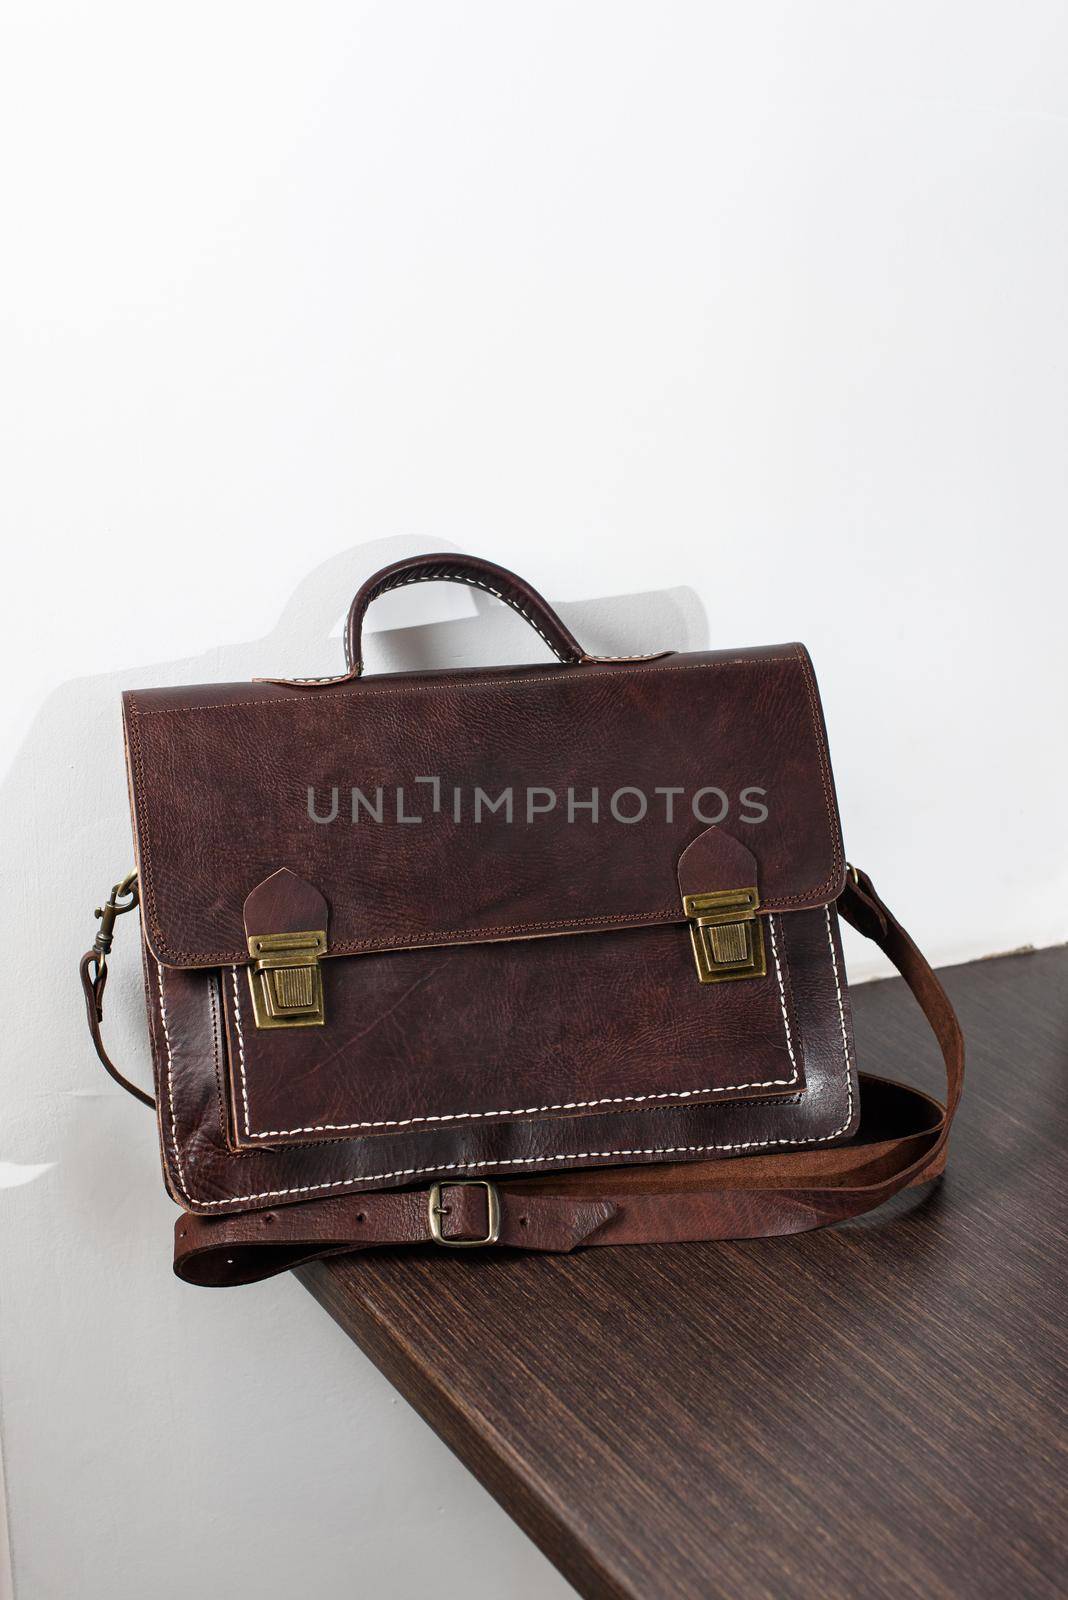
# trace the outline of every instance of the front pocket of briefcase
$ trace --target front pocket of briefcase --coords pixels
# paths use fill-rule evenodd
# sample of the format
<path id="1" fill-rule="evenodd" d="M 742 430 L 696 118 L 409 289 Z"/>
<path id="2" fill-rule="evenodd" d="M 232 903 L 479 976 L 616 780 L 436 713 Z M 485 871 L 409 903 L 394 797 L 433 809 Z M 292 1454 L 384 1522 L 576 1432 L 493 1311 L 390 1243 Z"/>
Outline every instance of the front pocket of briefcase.
<path id="1" fill-rule="evenodd" d="M 735 983 L 697 982 L 689 933 L 680 923 L 617 931 L 373 953 L 322 961 L 324 1026 L 295 1029 L 257 1027 L 247 966 L 222 970 L 230 1141 L 237 1148 L 317 1142 L 464 1124 L 487 1126 L 506 1121 L 799 1095 L 805 1084 L 780 918 L 767 916 L 765 974 Z"/>

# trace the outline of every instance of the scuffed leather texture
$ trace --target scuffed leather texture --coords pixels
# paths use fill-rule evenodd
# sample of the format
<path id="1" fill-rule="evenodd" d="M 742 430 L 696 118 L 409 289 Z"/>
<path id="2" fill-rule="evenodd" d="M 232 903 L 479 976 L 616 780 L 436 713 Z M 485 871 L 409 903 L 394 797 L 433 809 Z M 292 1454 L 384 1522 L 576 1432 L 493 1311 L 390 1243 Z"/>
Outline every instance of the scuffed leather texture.
<path id="1" fill-rule="evenodd" d="M 851 1031 L 835 912 L 824 908 L 780 917 L 780 956 L 789 975 L 796 1050 L 804 1069 L 805 1091 L 784 1098 L 626 1103 L 608 1108 L 462 1121 L 334 1136 L 318 1143 L 292 1139 L 237 1151 L 233 1145 L 223 988 L 231 973 L 163 968 L 145 945 L 145 973 L 156 1063 L 160 1131 L 168 1185 L 177 1202 L 194 1211 L 258 1209 L 359 1190 L 415 1186 L 452 1174 L 513 1176 L 585 1166 L 699 1160 L 786 1150 L 805 1144 L 835 1144 L 854 1132 L 859 1108 Z M 629 940 L 633 954 L 621 950 L 617 989 L 642 986 L 642 932 L 591 939 L 592 943 Z M 678 941 L 679 982 L 695 984 L 683 928 L 656 931 Z M 716 999 L 757 987 L 757 981 L 704 989 Z M 650 1026 L 645 1035 L 649 1066 L 657 1061 L 658 1031 Z M 610 1088 L 614 1061 L 602 1062 L 603 1083 Z M 472 1061 L 471 1088 L 488 1088 Z M 580 960 L 586 939 L 567 940 Z M 362 961 L 353 960 L 344 967 L 357 974 Z"/>
<path id="2" fill-rule="evenodd" d="M 741 888 L 760 888 L 762 875 L 753 851 L 722 827 L 712 825 L 698 835 L 683 851 L 678 863 L 677 875 L 680 897 Z"/>
<path id="3" fill-rule="evenodd" d="M 281 868 L 255 887 L 245 899 L 243 909 L 244 930 L 248 937 L 279 933 L 290 933 L 328 930 L 329 909 L 325 898 L 319 890 L 288 868 Z"/>
<path id="4" fill-rule="evenodd" d="M 371 955 L 324 963 L 325 1028 L 258 1031 L 253 1022 L 245 967 L 223 969 L 222 993 L 235 1146 L 329 1140 L 347 1134 L 383 1135 L 396 1128 L 428 1129 L 442 1123 L 498 1122 L 552 1112 L 565 1116 L 671 1103 L 792 1096 L 804 1089 L 804 1067 L 780 917 L 768 929 L 768 974 L 744 983 L 702 985 L 696 979 L 688 932 L 676 925 L 570 938 L 513 941 Z M 818 952 L 822 915 L 809 913 Z"/>
<path id="5" fill-rule="evenodd" d="M 818 697 L 807 653 L 799 646 L 675 656 L 653 662 L 389 676 L 330 687 L 309 696 L 270 683 L 154 690 L 123 696 L 143 915 L 151 949 L 169 967 L 217 967 L 247 959 L 242 907 L 248 892 L 282 866 L 317 886 L 331 906 L 330 956 L 675 923 L 683 917 L 676 874 L 679 857 L 718 812 L 722 801 L 707 794 L 693 815 L 693 796 L 713 786 L 729 799 L 722 828 L 744 839 L 759 861 L 763 909 L 784 912 L 834 901 L 845 879 L 840 829 Z M 630 825 L 609 817 L 610 797 L 628 786 L 646 795 L 650 812 Z M 494 798 L 511 786 L 517 809 L 510 824 L 501 811 L 471 820 L 475 787 Z M 383 786 L 383 822 L 349 820 L 352 785 L 373 800 Z M 526 789 L 549 789 L 559 797 L 554 810 L 526 822 Z M 308 788 L 326 805 L 337 786 L 338 820 L 316 824 L 308 815 Z M 597 787 L 604 820 L 578 809 L 568 821 L 567 791 L 584 800 Z M 742 791 L 762 788 L 767 820 L 747 824 Z M 441 809 L 433 814 L 431 787 L 414 783 L 421 775 L 442 779 Z M 404 788 L 404 814 L 424 813 L 422 823 L 397 820 L 396 787 Z M 657 789 L 679 787 L 670 822 Z M 461 823 L 451 812 L 454 787 L 465 799 Z M 637 811 L 633 795 L 619 809 Z"/>

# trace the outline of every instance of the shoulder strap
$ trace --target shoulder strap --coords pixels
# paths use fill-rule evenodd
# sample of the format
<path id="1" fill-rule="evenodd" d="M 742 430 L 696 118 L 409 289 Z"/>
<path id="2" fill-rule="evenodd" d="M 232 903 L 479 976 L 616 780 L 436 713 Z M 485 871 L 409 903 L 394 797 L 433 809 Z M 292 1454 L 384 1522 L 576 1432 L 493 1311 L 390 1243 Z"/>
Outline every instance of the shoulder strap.
<path id="1" fill-rule="evenodd" d="M 93 945 L 81 958 L 79 971 L 90 1034 L 99 1059 L 113 1079 L 130 1094 L 151 1109 L 155 1110 L 155 1101 L 151 1096 L 128 1080 L 114 1064 L 107 1052 L 102 1039 L 103 997 L 107 980 L 107 958 L 112 948 L 115 922 L 119 916 L 133 909 L 139 902 L 137 874 L 135 870 L 113 887 L 106 903 L 94 913 L 100 923 Z"/>
<path id="2" fill-rule="evenodd" d="M 772 1236 L 808 1230 L 870 1211 L 905 1187 L 929 1181 L 943 1172 L 948 1134 L 963 1086 L 964 1042 L 955 1013 L 934 971 L 862 873 L 853 868 L 837 907 L 846 920 L 883 949 L 908 984 L 932 1028 L 944 1058 L 947 1086 L 945 1106 L 906 1084 L 860 1073 L 861 1123 L 857 1136 L 847 1144 L 730 1160 L 574 1171 L 496 1183 L 460 1179 L 420 1191 L 379 1191 L 301 1203 L 266 1211 L 209 1216 L 182 1214 L 175 1228 L 175 1272 L 189 1283 L 222 1286 L 255 1281 L 312 1260 L 374 1246 L 434 1241 L 450 1248 L 496 1243 L 542 1251 L 568 1251 L 580 1245 L 666 1242 Z M 92 951 L 82 961 L 93 1039 L 108 1071 L 141 1099 L 149 1099 L 122 1078 L 108 1059 L 99 1038 L 99 999 L 85 973 Z"/>

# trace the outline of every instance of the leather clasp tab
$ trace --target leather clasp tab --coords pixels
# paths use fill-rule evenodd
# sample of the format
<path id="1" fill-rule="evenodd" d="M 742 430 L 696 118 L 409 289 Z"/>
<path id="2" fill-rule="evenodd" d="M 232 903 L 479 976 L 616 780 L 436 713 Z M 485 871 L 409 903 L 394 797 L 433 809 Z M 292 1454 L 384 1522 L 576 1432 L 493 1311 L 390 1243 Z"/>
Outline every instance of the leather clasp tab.
<path id="1" fill-rule="evenodd" d="M 327 952 L 328 906 L 320 890 L 285 867 L 258 885 L 248 896 L 243 909 L 249 961 L 248 977 L 256 1026 L 265 1029 L 323 1026 L 325 1018 L 321 959 Z"/>
<path id="2" fill-rule="evenodd" d="M 719 826 L 711 825 L 683 851 L 678 864 L 678 881 L 684 914 L 689 920 L 692 947 L 700 983 L 712 983 L 766 975 L 766 963 L 763 926 L 758 914 L 760 907 L 758 862 L 750 849 Z"/>

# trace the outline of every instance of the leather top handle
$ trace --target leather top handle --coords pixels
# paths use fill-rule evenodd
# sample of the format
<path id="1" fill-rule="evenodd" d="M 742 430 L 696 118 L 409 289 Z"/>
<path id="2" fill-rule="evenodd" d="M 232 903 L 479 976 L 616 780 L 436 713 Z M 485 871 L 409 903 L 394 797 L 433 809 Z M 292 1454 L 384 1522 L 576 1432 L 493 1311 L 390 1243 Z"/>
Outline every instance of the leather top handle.
<path id="1" fill-rule="evenodd" d="M 345 633 L 345 644 L 348 675 L 358 677 L 362 672 L 362 630 L 365 614 L 373 600 L 390 591 L 417 582 L 442 581 L 455 582 L 481 589 L 501 600 L 525 619 L 564 664 L 573 665 L 588 659 L 583 649 L 553 609 L 536 590 L 515 574 L 491 562 L 460 553 L 433 553 L 404 559 L 382 569 L 370 578 L 355 595 L 349 611 Z"/>

